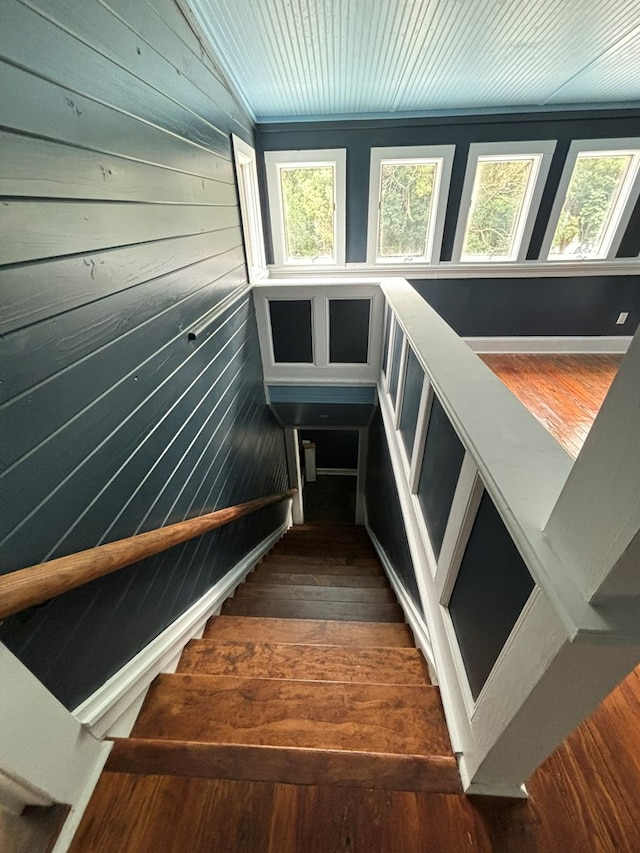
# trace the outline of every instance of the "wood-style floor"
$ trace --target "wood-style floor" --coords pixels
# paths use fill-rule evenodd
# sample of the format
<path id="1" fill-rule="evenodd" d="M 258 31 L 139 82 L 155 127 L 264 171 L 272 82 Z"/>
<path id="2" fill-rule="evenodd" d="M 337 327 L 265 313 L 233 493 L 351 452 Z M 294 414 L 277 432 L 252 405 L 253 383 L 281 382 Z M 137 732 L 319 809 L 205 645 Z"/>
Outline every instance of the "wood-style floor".
<path id="1" fill-rule="evenodd" d="M 147 776 L 126 773 L 103 773 L 94 800 L 101 806 L 88 811 L 73 849 L 74 853 L 640 853 L 640 673 L 633 672 L 545 763 L 528 782 L 529 800 L 519 802 L 464 797 L 460 795 L 167 776 Z M 595 414 L 611 378 L 573 382 L 575 412 L 592 405 Z M 555 417 L 561 417 L 557 382 L 545 376 L 543 384 L 550 383 L 553 401 L 541 413 L 549 428 Z M 581 414 L 575 416 L 580 422 L 564 439 L 568 450 L 575 454 L 587 427 Z M 517 386 L 520 381 L 512 361 L 505 380 Z M 544 357 L 523 357 L 530 372 L 531 359 L 538 361 Z M 587 357 L 597 369 L 602 357 Z M 527 391 L 529 403 L 535 409 L 535 394 Z M 616 360 L 604 367 L 615 372 Z M 558 407 L 560 414 L 551 416 L 548 411 Z"/>
<path id="2" fill-rule="evenodd" d="M 573 458 L 577 456 L 623 358 L 617 355 L 543 355 L 487 354 L 480 357 L 560 443 Z"/>

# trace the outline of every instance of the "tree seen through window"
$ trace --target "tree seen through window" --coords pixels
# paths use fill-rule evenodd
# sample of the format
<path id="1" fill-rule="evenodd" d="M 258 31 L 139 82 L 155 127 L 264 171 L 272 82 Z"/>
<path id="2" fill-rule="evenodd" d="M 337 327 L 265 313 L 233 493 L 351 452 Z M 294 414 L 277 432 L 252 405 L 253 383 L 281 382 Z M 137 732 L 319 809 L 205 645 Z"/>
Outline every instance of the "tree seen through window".
<path id="1" fill-rule="evenodd" d="M 602 154 L 587 153 L 578 155 L 551 247 L 550 257 L 560 256 L 596 257 L 602 254 L 605 234 L 614 212 L 624 179 L 632 160 L 632 154 Z"/>
<path id="2" fill-rule="evenodd" d="M 406 257 L 424 257 L 426 252 L 427 239 L 431 219 L 437 163 L 419 163 L 403 164 L 383 163 L 381 167 L 381 179 L 378 248 L 378 257 L 383 258 Z"/>
<path id="3" fill-rule="evenodd" d="M 462 255 L 486 258 L 511 256 L 514 251 L 514 245 L 522 215 L 524 202 L 534 163 L 533 158 L 511 159 L 485 159 L 479 158 L 476 173 L 470 214 L 468 220 Z"/>
<path id="4" fill-rule="evenodd" d="M 286 253 L 289 260 L 311 259 L 334 259 L 334 221 L 335 211 L 334 188 L 334 166 L 321 166 L 285 168 L 280 169 Z"/>

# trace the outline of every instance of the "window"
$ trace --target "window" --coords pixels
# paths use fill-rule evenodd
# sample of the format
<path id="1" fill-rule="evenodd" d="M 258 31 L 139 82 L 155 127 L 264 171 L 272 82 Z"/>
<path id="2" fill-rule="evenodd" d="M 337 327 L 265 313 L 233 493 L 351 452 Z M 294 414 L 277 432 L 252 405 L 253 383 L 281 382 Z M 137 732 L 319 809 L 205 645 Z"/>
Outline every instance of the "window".
<path id="1" fill-rule="evenodd" d="M 256 165 L 256 157 L 254 149 L 233 134 L 232 139 L 240 205 L 240 209 L 247 263 L 250 282 L 266 277 L 267 273 Z"/>
<path id="2" fill-rule="evenodd" d="M 332 149 L 265 153 L 270 215 L 275 266 L 312 264 L 318 266 L 345 265 L 345 194 L 346 150 Z"/>
<path id="3" fill-rule="evenodd" d="M 541 142 L 473 144 L 470 148 L 453 256 L 454 262 L 515 262 L 524 260 L 556 141 Z"/>
<path id="4" fill-rule="evenodd" d="M 639 189 L 640 139 L 623 140 L 574 141 L 570 149 L 545 239 L 542 256 L 551 261 L 597 259 L 611 258 L 615 256 L 637 198 Z"/>
<path id="5" fill-rule="evenodd" d="M 454 150 L 454 146 L 435 147 L 371 148 L 368 242 L 368 263 L 393 263 L 430 262 L 439 258 Z"/>

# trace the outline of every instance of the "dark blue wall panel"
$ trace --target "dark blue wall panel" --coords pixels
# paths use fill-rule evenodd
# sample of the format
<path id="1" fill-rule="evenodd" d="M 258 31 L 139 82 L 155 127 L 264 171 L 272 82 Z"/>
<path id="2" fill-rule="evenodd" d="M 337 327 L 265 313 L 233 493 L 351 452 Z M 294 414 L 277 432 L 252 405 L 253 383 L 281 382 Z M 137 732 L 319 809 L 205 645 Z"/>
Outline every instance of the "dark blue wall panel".
<path id="1" fill-rule="evenodd" d="M 416 289 L 460 336 L 515 336 L 628 335 L 634 333 L 640 321 L 640 276 L 582 276 L 578 277 L 426 280 L 410 282 Z M 620 311 L 629 311 L 629 318 L 625 325 L 615 325 Z"/>
<path id="2" fill-rule="evenodd" d="M 308 430 L 300 431 L 299 435 L 300 441 L 307 440 L 316 444 L 316 468 L 357 469 L 358 461 L 359 435 L 358 431 L 341 429 L 343 430 Z"/>
<path id="3" fill-rule="evenodd" d="M 58 26 L 21 4 L 13 4 L 12 27 L 0 33 L 3 124 L 12 133 L 3 155 L 4 210 L 13 205 L 12 215 L 3 218 L 2 245 L 8 248 L 0 262 L 0 435 L 0 567 L 6 572 L 288 488 L 282 430 L 265 404 L 256 325 L 251 297 L 243 293 L 246 275 L 229 132 L 251 141 L 252 125 L 180 17 L 175 19 L 170 6 L 151 0 L 122 20 L 104 5 L 92 4 L 81 11 L 57 4 Z M 284 503 L 3 621 L 0 637 L 64 704 L 73 708 L 144 647 L 285 519 Z M 188 339 L 188 329 L 216 307 L 220 311 L 194 342 Z M 126 70 L 133 56 L 136 72 Z"/>
<path id="4" fill-rule="evenodd" d="M 434 396 L 429 419 L 417 493 L 435 556 L 439 557 L 450 512 L 464 457 L 464 448 L 438 398 Z"/>
<path id="5" fill-rule="evenodd" d="M 399 499 L 395 485 L 391 460 L 388 449 L 382 418 L 378 410 L 369 429 L 366 481 L 366 503 L 368 523 L 377 538 L 411 598 L 421 611 L 422 608 Z"/>
<path id="6" fill-rule="evenodd" d="M 487 492 L 482 497 L 448 606 L 473 696 L 478 696 L 506 641 L 534 587 L 534 581 Z"/>
<path id="7" fill-rule="evenodd" d="M 445 117 L 260 125 L 256 131 L 257 151 L 314 148 L 347 148 L 347 262 L 366 262 L 370 147 L 454 144 L 456 148 L 441 255 L 443 262 L 451 258 L 469 147 L 473 142 L 514 141 L 553 139 L 558 141 L 528 252 L 530 260 L 538 256 L 569 145 L 572 139 L 619 138 L 637 135 L 640 112 L 637 108 L 588 112 L 573 111 L 550 113 Z M 421 293 L 464 335 L 594 335 L 633 334 L 640 319 L 637 277 L 578 277 L 574 278 L 492 280 L 480 279 L 465 282 L 437 281 L 414 282 Z M 618 252 L 618 257 L 637 257 L 640 251 L 640 205 L 639 201 Z M 630 320 L 623 326 L 614 325 L 619 311 L 630 311 Z"/>

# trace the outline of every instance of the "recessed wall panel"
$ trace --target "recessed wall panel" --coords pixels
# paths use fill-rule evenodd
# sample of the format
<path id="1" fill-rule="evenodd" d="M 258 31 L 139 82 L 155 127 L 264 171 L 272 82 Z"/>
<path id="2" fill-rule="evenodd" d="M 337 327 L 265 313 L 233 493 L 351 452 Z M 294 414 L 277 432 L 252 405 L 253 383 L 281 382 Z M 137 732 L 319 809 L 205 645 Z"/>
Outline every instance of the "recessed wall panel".
<path id="1" fill-rule="evenodd" d="M 340 299 L 338 300 L 329 300 L 329 336 L 330 354 L 329 359 L 331 363 L 356 364 L 367 364 L 368 358 L 370 299 Z"/>
<path id="2" fill-rule="evenodd" d="M 418 497 L 435 556 L 439 555 L 464 455 L 464 448 L 449 420 L 438 398 L 434 396 L 427 431 L 424 454 L 418 486 Z"/>
<path id="3" fill-rule="evenodd" d="M 313 363 L 312 327 L 312 309 L 310 300 L 273 300 L 269 302 L 274 358 L 275 363 Z"/>
<path id="4" fill-rule="evenodd" d="M 449 610 L 473 696 L 477 698 L 522 610 L 534 587 L 534 581 L 489 495 L 484 492 L 449 603 Z"/>
<path id="5" fill-rule="evenodd" d="M 403 333 L 396 321 L 395 326 L 395 332 L 393 341 L 391 370 L 389 382 L 389 392 L 395 404 L 397 398 L 400 364 L 400 358 L 402 350 L 403 338 Z"/>
<path id="6" fill-rule="evenodd" d="M 408 457 L 411 458 L 416 431 L 418 413 L 424 377 L 424 371 L 410 346 L 407 351 L 407 364 L 405 372 L 404 385 L 402 400 L 402 407 L 399 425 L 401 437 Z"/>

